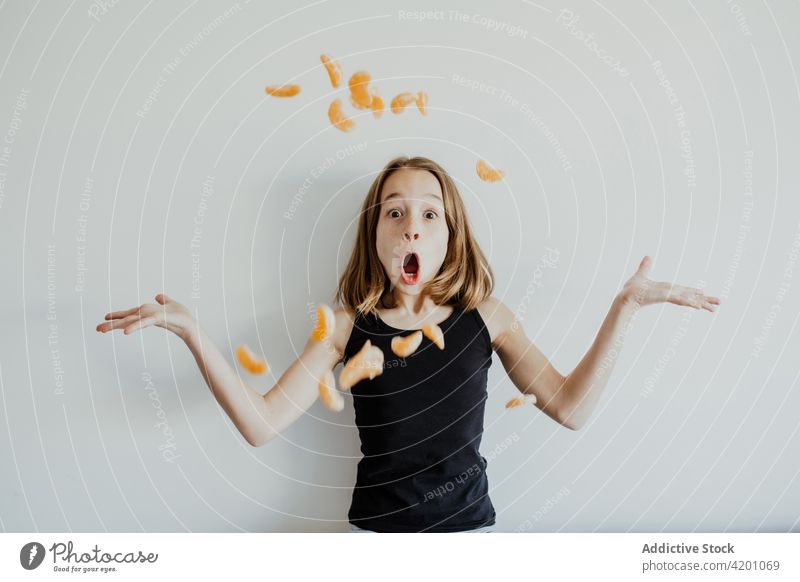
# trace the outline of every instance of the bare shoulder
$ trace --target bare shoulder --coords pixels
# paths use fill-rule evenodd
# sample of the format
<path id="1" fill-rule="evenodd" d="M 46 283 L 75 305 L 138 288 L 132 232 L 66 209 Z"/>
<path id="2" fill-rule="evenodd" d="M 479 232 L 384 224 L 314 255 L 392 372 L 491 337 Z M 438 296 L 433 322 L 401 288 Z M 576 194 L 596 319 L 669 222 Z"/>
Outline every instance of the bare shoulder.
<path id="1" fill-rule="evenodd" d="M 353 312 L 345 307 L 340 307 L 333 311 L 335 316 L 334 343 L 334 347 L 342 358 L 353 327 L 355 318 Z"/>
<path id="2" fill-rule="evenodd" d="M 513 312 L 500 300 L 493 296 L 491 296 L 482 303 L 477 308 L 480 315 L 486 325 L 488 331 L 491 339 L 492 346 L 495 351 L 499 348 L 509 332 L 512 328 L 515 317 Z"/>

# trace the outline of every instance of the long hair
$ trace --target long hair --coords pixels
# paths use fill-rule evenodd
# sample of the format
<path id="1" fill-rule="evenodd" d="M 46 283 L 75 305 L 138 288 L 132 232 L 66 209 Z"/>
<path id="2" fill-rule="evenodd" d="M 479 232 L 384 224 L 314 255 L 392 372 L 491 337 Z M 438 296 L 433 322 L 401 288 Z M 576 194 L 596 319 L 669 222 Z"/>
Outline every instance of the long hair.
<path id="1" fill-rule="evenodd" d="M 373 314 L 379 302 L 383 308 L 395 308 L 395 301 L 389 292 L 391 283 L 379 259 L 375 241 L 377 226 L 380 214 L 381 191 L 386 180 L 392 173 L 402 168 L 426 170 L 432 173 L 439 181 L 443 195 L 446 222 L 449 233 L 448 249 L 441 268 L 435 277 L 424 286 L 422 293 L 428 293 L 437 305 L 453 305 L 467 311 L 475 308 L 491 295 L 494 285 L 494 274 L 484 254 L 473 236 L 463 202 L 455 183 L 448 173 L 437 163 L 425 157 L 400 156 L 389 161 L 376 177 L 370 187 L 362 206 L 357 233 L 350 259 L 339 281 L 335 298 L 341 305 L 356 313 Z"/>

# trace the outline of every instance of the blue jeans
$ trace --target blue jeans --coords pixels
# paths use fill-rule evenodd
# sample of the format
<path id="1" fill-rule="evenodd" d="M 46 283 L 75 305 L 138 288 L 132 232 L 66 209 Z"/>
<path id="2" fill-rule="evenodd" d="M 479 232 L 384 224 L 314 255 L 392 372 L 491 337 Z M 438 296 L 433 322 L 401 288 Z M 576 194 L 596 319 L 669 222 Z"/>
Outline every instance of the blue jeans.
<path id="1" fill-rule="evenodd" d="M 484 526 L 471 530 L 460 532 L 447 532 L 450 533 L 490 533 L 495 532 L 495 525 L 491 525 L 489 526 Z M 350 529 L 349 533 L 378 533 L 371 530 L 366 530 L 358 527 L 352 524 L 350 524 L 351 529 Z"/>

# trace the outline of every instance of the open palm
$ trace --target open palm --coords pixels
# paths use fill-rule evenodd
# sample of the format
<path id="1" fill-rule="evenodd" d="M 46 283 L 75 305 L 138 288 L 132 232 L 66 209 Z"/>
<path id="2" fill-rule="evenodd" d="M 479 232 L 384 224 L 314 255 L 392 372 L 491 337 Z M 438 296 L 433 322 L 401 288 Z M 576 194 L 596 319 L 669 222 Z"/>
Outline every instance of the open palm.
<path id="1" fill-rule="evenodd" d="M 192 329 L 194 319 L 189 309 L 163 293 L 155 296 L 155 298 L 159 305 L 145 304 L 125 310 L 113 312 L 106 314 L 104 323 L 99 324 L 95 329 L 99 332 L 105 332 L 115 329 L 123 329 L 125 334 L 153 325 L 164 328 L 185 339 Z"/>
<path id="2" fill-rule="evenodd" d="M 651 260 L 649 256 L 644 256 L 636 272 L 624 285 L 621 294 L 625 300 L 640 306 L 656 303 L 665 302 L 707 310 L 713 313 L 720 302 L 719 298 L 705 295 L 701 289 L 684 286 L 666 282 L 657 282 L 648 278 L 651 265 Z"/>

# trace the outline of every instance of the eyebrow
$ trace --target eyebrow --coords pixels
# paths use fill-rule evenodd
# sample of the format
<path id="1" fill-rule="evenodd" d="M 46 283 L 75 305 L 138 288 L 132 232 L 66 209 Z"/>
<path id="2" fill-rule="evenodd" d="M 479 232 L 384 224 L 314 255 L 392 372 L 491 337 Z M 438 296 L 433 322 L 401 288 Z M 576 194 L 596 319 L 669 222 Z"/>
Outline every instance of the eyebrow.
<path id="1" fill-rule="evenodd" d="M 426 196 L 431 197 L 438 201 L 443 203 L 441 196 L 431 193 L 427 193 L 422 196 Z M 385 203 L 391 199 L 391 198 L 400 196 L 400 194 L 396 192 L 394 192 L 390 194 L 383 200 L 383 203 Z"/>

